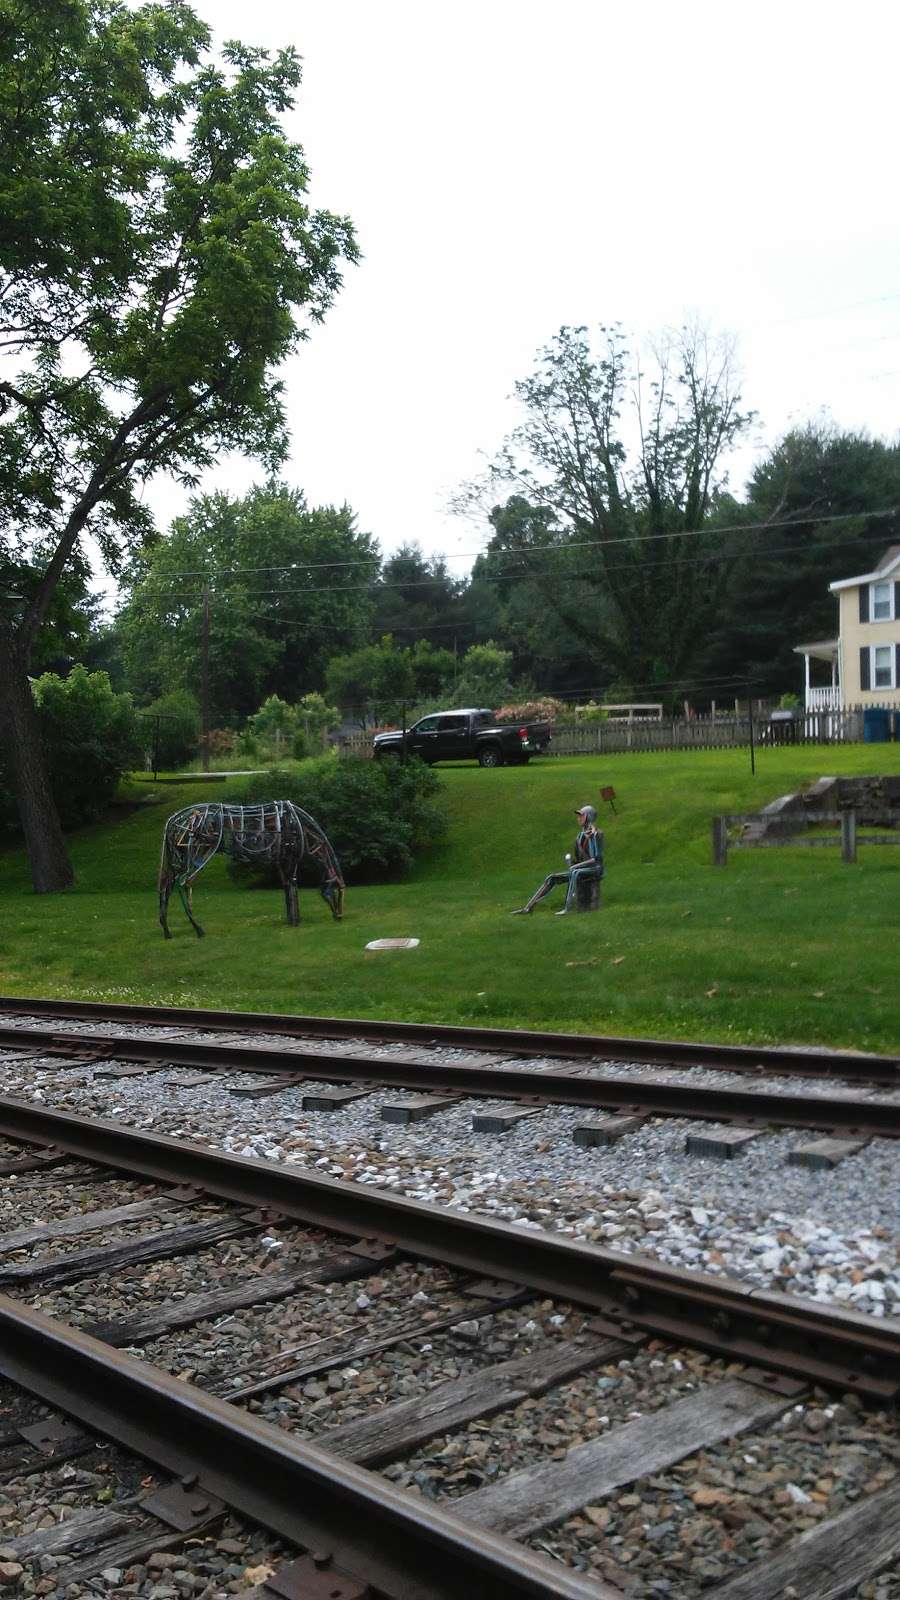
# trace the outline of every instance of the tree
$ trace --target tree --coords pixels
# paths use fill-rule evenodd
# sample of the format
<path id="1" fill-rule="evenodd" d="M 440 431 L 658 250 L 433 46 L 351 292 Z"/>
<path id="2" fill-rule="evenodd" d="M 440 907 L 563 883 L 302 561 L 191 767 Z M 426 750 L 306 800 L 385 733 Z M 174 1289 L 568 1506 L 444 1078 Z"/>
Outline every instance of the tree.
<path id="1" fill-rule="evenodd" d="M 88 592 L 89 573 L 85 562 L 72 565 L 59 582 L 48 604 L 31 653 L 32 675 L 53 671 L 64 676 L 76 660 L 86 661 L 97 626 L 98 603 Z M 42 578 L 41 566 L 24 560 L 9 561 L 0 567 L 0 590 L 18 597 L 17 606 L 23 605 L 36 593 Z"/>
<path id="2" fill-rule="evenodd" d="M 453 704 L 462 706 L 494 708 L 511 695 L 510 673 L 512 658 L 511 653 L 500 648 L 490 641 L 486 644 L 473 646 L 466 652 L 461 665 L 461 674 L 452 699 Z"/>
<path id="3" fill-rule="evenodd" d="M 364 727 L 371 716 L 377 719 L 394 718 L 400 714 L 404 702 L 411 702 L 415 692 L 415 682 L 410 651 L 397 649 L 391 637 L 387 636 L 376 645 L 369 645 L 348 654 L 333 657 L 328 665 L 326 676 L 326 694 Z"/>
<path id="4" fill-rule="evenodd" d="M 564 327 L 539 354 L 533 374 L 515 385 L 524 416 L 492 464 L 486 485 L 473 486 L 460 497 L 462 506 L 501 485 L 513 487 L 531 506 L 544 509 L 552 546 L 542 576 L 543 594 L 568 630 L 600 659 L 642 688 L 663 682 L 673 685 L 690 671 L 708 635 L 727 572 L 722 542 L 712 526 L 725 500 L 723 459 L 749 423 L 734 387 L 730 349 L 690 327 L 660 341 L 653 353 L 654 373 L 649 383 L 617 327 L 603 328 L 601 353 L 594 355 L 586 328 Z"/>
<path id="5" fill-rule="evenodd" d="M 129 688 L 140 698 L 170 687 L 200 683 L 204 586 L 209 588 L 208 678 L 211 721 L 232 722 L 253 712 L 268 693 L 290 701 L 320 686 L 337 638 L 349 645 L 364 643 L 372 605 L 360 585 L 360 568 L 379 557 L 372 537 L 358 531 L 350 507 L 308 509 L 301 492 L 273 482 L 239 499 L 217 494 L 194 498 L 185 516 L 175 520 L 170 533 L 133 561 L 126 580 L 128 598 L 118 618 Z"/>
<path id="6" fill-rule="evenodd" d="M 106 673 L 89 671 L 77 664 L 65 678 L 46 672 L 33 685 L 35 714 L 46 756 L 49 783 L 64 824 L 69 827 L 98 818 L 112 800 L 123 772 L 139 763 L 142 753 L 130 695 L 113 692 Z M 0 763 L 0 815 L 13 813 L 5 746 Z"/>
<path id="7" fill-rule="evenodd" d="M 466 584 L 450 577 L 444 556 L 425 556 L 417 543 L 405 544 L 384 560 L 379 581 L 373 589 L 374 612 L 372 625 L 375 636 L 399 635 L 401 645 L 411 644 L 413 639 L 424 640 L 435 646 L 446 645 L 448 639 L 465 620 L 460 603 Z"/>
<path id="8" fill-rule="evenodd" d="M 600 593 L 581 592 L 581 637 L 576 637 L 560 616 L 559 606 L 567 610 L 568 583 L 576 578 L 583 566 L 580 551 L 570 549 L 568 537 L 550 508 L 532 505 L 522 495 L 514 495 L 492 509 L 489 519 L 494 531 L 483 554 L 476 559 L 472 574 L 472 590 L 483 587 L 491 591 L 495 637 L 512 653 L 512 673 L 517 678 L 525 675 L 545 689 L 580 689 L 607 679 L 596 645 L 609 609 Z M 556 596 L 557 604 L 548 604 L 548 591 Z"/>
<path id="9" fill-rule="evenodd" d="M 176 769 L 184 765 L 196 750 L 200 729 L 199 709 L 195 698 L 185 690 L 176 690 L 155 700 L 138 715 L 143 745 L 154 768 Z"/>
<path id="10" fill-rule="evenodd" d="M 443 699 L 452 692 L 457 664 L 455 655 L 447 649 L 432 647 L 427 640 L 421 639 L 416 642 L 411 654 L 411 665 L 414 683 L 414 692 L 417 700 L 434 699 Z"/>
<path id="11" fill-rule="evenodd" d="M 760 693 L 777 695 L 800 684 L 800 661 L 793 651 L 796 644 L 837 636 L 837 606 L 828 583 L 870 570 L 883 549 L 900 538 L 900 514 L 896 509 L 888 516 L 871 514 L 900 506 L 900 447 L 859 434 L 813 424 L 788 433 L 754 469 L 739 519 L 758 526 L 740 535 L 738 556 L 711 643 L 705 670 L 711 673 L 743 673 Z"/>
<path id="12" fill-rule="evenodd" d="M 226 44 L 220 66 L 206 58 L 210 32 L 182 0 L 133 7 L 116 0 L 0 0 L 0 208 L 5 219 L 0 257 L 0 339 L 13 377 L 0 381 L 0 559 L 30 552 L 42 575 L 33 595 L 5 602 L 0 638 L 0 717 L 37 891 L 59 890 L 73 877 L 53 803 L 27 674 L 35 640 L 60 579 L 92 533 L 111 571 L 152 532 L 141 486 L 160 470 L 190 484 L 224 449 L 246 450 L 274 469 L 288 450 L 282 387 L 273 372 L 326 312 L 340 283 L 339 265 L 357 254 L 350 222 L 307 205 L 308 174 L 301 149 L 285 137 L 278 118 L 292 106 L 301 71 L 295 51 L 266 52 Z"/>

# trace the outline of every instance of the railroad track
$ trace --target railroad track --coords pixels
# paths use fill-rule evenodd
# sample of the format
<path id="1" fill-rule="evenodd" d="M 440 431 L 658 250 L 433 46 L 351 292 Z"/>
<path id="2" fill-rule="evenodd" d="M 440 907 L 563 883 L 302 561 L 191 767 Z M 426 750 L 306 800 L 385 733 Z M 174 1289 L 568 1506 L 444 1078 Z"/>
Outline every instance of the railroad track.
<path id="1" fill-rule="evenodd" d="M 667 1267 L 656 1261 L 437 1207 L 287 1165 L 240 1157 L 154 1133 L 8 1098 L 0 1100 L 0 1177 L 19 1220 L 0 1239 L 0 1374 L 55 1412 L 55 1452 L 25 1464 L 34 1475 L 103 1438 L 151 1463 L 179 1523 L 165 1537 L 196 1539 L 225 1506 L 290 1546 L 257 1588 L 261 1600 L 504 1596 L 614 1597 L 709 1592 L 719 1600 L 844 1596 L 900 1558 L 900 1435 L 890 1413 L 900 1393 L 900 1324 Z M 147 1500 L 93 1510 L 62 1540 L 82 1583 L 122 1564 L 122 1548 L 159 1548 L 160 1518 Z M 737 1490 L 776 1436 L 826 1489 L 781 1488 L 801 1537 L 773 1531 L 772 1488 Z M 703 1505 L 719 1508 L 726 1545 L 721 1582 L 679 1570 Z M 854 1499 L 841 1506 L 824 1466 L 836 1427 L 864 1463 Z M 762 1541 L 735 1550 L 736 1532 L 755 1491 L 769 1510 Z M 684 1495 L 690 1460 L 707 1463 L 699 1487 Z M 662 1508 L 656 1522 L 631 1525 L 634 1516 Z M 13 1548 L 24 1562 L 37 1534 Z"/>
<path id="2" fill-rule="evenodd" d="M 744 1046 L 527 1030 L 216 1010 L 209 1009 L 0 996 L 0 1015 L 68 1021 L 202 1029 L 217 1033 L 280 1035 L 294 1039 L 345 1040 L 494 1052 L 520 1057 L 530 1056 L 599 1061 L 635 1061 L 667 1067 L 694 1066 L 770 1075 L 803 1076 L 895 1085 L 900 1081 L 899 1057 L 813 1049 Z"/>
<path id="3" fill-rule="evenodd" d="M 474 1131 L 503 1132 L 539 1108 L 555 1105 L 614 1115 L 607 1125 L 585 1124 L 582 1142 L 607 1143 L 632 1128 L 637 1117 L 681 1117 L 753 1128 L 802 1128 L 850 1141 L 900 1135 L 900 1067 L 892 1057 L 850 1057 L 853 1088 L 793 1089 L 763 1081 L 747 1085 L 748 1060 L 736 1075 L 729 1065 L 683 1081 L 645 1070 L 646 1062 L 612 1073 L 606 1060 L 595 1062 L 584 1053 L 528 1061 L 515 1055 L 508 1033 L 505 1052 L 462 1052 L 459 1045 L 419 1043 L 414 1049 L 387 1040 L 369 1043 L 296 1033 L 289 1043 L 259 1042 L 244 1036 L 197 1037 L 189 1027 L 170 1024 L 168 1008 L 98 1008 L 76 1017 L 65 1004 L 54 1022 L 32 1020 L 32 1013 L 0 1013 L 0 1048 L 78 1065 L 107 1058 L 120 1064 L 109 1075 L 130 1076 L 142 1070 L 180 1066 L 199 1074 L 252 1074 L 258 1081 L 238 1085 L 236 1092 L 258 1095 L 306 1084 L 305 1109 L 338 1109 L 378 1088 L 412 1091 L 420 1100 L 383 1109 L 384 1120 L 409 1121 L 436 1115 L 465 1099 L 514 1102 L 517 1110 L 474 1113 Z M 774 1051 L 775 1063 L 761 1050 L 753 1053 L 755 1074 L 781 1073 L 782 1051 Z M 141 1012 L 140 1031 L 128 1031 L 118 1009 Z M 316 1094 L 309 1086 L 315 1083 L 331 1085 L 331 1094 Z M 310 1019 L 285 1019 L 298 1027 Z"/>

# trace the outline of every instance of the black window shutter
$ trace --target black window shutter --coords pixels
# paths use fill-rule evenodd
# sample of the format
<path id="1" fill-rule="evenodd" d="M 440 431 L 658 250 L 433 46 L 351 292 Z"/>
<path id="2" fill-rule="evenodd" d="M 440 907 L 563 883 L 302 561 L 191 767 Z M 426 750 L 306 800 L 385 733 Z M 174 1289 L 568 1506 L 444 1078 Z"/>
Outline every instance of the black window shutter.
<path id="1" fill-rule="evenodd" d="M 860 647 L 860 686 L 861 690 L 869 690 L 871 685 L 870 668 L 870 654 L 869 647 L 865 646 Z"/>
<path id="2" fill-rule="evenodd" d="M 895 646 L 895 675 L 894 684 L 895 688 L 900 689 L 900 641 Z"/>
<path id="3" fill-rule="evenodd" d="M 894 586 L 894 621 L 900 621 L 900 581 L 895 581 Z"/>
<path id="4" fill-rule="evenodd" d="M 859 595 L 859 622 L 869 622 L 869 586 L 864 584 L 859 587 L 858 593 Z"/>

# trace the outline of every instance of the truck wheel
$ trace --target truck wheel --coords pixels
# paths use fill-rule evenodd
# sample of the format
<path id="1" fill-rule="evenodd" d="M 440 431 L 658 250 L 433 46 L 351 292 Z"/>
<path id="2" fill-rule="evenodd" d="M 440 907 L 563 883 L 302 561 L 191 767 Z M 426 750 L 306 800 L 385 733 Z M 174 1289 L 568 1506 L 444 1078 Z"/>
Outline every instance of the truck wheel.
<path id="1" fill-rule="evenodd" d="M 503 765 L 503 755 L 499 746 L 495 745 L 488 745 L 479 751 L 478 760 L 480 766 L 486 768 L 494 768 Z"/>

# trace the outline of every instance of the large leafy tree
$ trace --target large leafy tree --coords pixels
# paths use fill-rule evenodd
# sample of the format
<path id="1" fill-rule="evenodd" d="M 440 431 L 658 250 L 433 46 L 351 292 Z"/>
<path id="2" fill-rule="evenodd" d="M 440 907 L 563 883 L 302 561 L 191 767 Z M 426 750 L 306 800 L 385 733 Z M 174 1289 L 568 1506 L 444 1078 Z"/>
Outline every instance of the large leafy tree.
<path id="1" fill-rule="evenodd" d="M 604 666 L 596 643 L 609 619 L 609 607 L 602 594 L 577 582 L 586 564 L 549 507 L 531 505 L 522 495 L 513 495 L 489 513 L 493 532 L 484 552 L 475 562 L 470 589 L 474 600 L 483 589 L 491 594 L 495 636 L 512 654 L 512 676 L 529 678 L 543 689 L 595 691 L 613 675 Z M 570 609 L 578 610 L 578 634 L 564 621 Z"/>
<path id="2" fill-rule="evenodd" d="M 0 394 L 0 561 L 30 560 L 42 573 L 35 589 L 19 599 L 6 583 L 0 630 L 0 718 L 37 890 L 68 886 L 72 873 L 51 795 L 27 673 L 34 642 L 60 580 L 91 533 L 111 569 L 151 531 L 141 487 L 163 469 L 188 484 L 226 448 L 251 452 L 274 469 L 288 448 L 281 386 L 274 371 L 327 309 L 338 287 L 340 262 L 356 254 L 351 223 L 307 204 L 308 173 L 301 148 L 284 137 L 279 118 L 291 107 L 300 79 L 299 59 L 291 49 L 272 55 L 232 43 L 213 61 L 207 28 L 181 0 L 132 7 L 119 0 L 0 0 L 0 347 L 5 358 Z"/>
<path id="3" fill-rule="evenodd" d="M 714 623 L 728 565 L 715 521 L 729 501 L 724 492 L 726 456 L 749 422 L 734 385 L 730 350 L 696 329 L 684 329 L 657 344 L 647 374 L 617 328 L 603 328 L 597 353 L 584 327 L 564 327 L 538 355 L 534 372 L 515 386 L 523 417 L 493 462 L 486 481 L 461 497 L 464 505 L 503 486 L 545 513 L 549 546 L 540 574 L 543 592 L 570 634 L 592 653 L 594 659 L 640 689 L 653 684 L 677 685 L 691 671 Z"/>
<path id="4" fill-rule="evenodd" d="M 300 492 L 272 482 L 240 498 L 217 494 L 195 497 L 186 514 L 175 521 L 169 535 L 138 555 L 126 576 L 127 600 L 117 619 L 128 686 L 141 700 L 186 685 L 196 692 L 201 682 L 204 590 L 208 590 L 208 677 L 210 721 L 218 724 L 252 713 L 272 693 L 291 703 L 323 683 L 326 663 L 337 649 L 365 641 L 371 608 L 364 576 L 379 559 L 373 538 L 357 529 L 351 508 L 308 508 Z"/>
<path id="5" fill-rule="evenodd" d="M 86 661 L 100 628 L 99 603 L 89 592 L 89 571 L 86 563 L 71 563 L 49 600 L 31 652 L 32 676 L 48 671 L 65 674 L 75 661 Z M 44 577 L 41 563 L 21 560 L 8 563 L 0 569 L 0 626 L 3 619 L 3 595 L 16 595 L 16 605 L 24 605 L 37 591 Z"/>
<path id="6" fill-rule="evenodd" d="M 442 555 L 426 556 L 418 545 L 407 542 L 384 560 L 379 580 L 373 588 L 374 613 L 373 634 L 377 639 L 387 634 L 397 637 L 402 645 L 411 644 L 414 639 L 424 639 L 433 644 L 445 647 L 457 629 L 464 630 L 467 620 L 462 603 L 466 582 L 452 578 Z"/>
<path id="7" fill-rule="evenodd" d="M 755 466 L 740 515 L 751 527 L 740 537 L 739 552 L 720 610 L 720 622 L 713 635 L 706 668 L 710 673 L 744 673 L 762 693 L 775 694 L 800 688 L 801 668 L 794 645 L 837 636 L 837 606 L 828 583 L 870 570 L 884 547 L 900 539 L 900 447 L 857 433 L 843 433 L 828 425 L 814 424 L 790 432 Z"/>
<path id="8" fill-rule="evenodd" d="M 333 656 L 328 665 L 326 680 L 326 693 L 343 711 L 345 715 L 365 727 L 370 719 L 393 718 L 400 714 L 403 704 L 412 702 L 416 689 L 416 680 L 413 668 L 413 654 L 408 648 L 398 649 L 390 636 L 385 636 L 376 644 L 367 645 L 345 654 Z"/>

